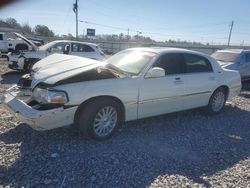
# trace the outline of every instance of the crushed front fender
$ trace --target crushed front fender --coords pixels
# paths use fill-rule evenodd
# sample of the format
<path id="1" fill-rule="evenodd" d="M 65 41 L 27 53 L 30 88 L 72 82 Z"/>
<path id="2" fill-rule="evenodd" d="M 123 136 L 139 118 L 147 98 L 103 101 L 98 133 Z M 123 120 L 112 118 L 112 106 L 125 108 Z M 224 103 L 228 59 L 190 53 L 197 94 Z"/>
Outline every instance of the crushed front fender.
<path id="1" fill-rule="evenodd" d="M 69 125 L 74 123 L 74 115 L 77 109 L 77 106 L 69 107 L 70 108 L 59 107 L 47 110 L 39 110 L 36 105 L 33 106 L 22 100 L 17 97 L 21 93 L 12 88 L 9 90 L 7 90 L 3 98 L 3 103 L 10 112 L 14 114 L 19 116 L 23 122 L 28 124 L 29 125 L 34 129 L 39 131 L 48 130 L 64 126 Z"/>

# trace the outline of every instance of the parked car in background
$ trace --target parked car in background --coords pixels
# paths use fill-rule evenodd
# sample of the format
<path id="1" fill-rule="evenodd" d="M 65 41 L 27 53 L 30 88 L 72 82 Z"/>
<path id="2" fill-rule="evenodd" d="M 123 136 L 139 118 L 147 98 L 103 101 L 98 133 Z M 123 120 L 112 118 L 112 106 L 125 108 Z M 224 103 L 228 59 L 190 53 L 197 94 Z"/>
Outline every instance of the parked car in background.
<path id="1" fill-rule="evenodd" d="M 244 49 L 226 49 L 224 50 L 219 50 L 212 54 L 211 56 L 217 60 L 223 68 L 232 69 L 230 70 L 235 70 L 239 71 L 242 80 L 246 80 L 250 79 L 250 50 Z"/>
<path id="2" fill-rule="evenodd" d="M 32 48 L 32 46 L 29 42 L 25 41 L 21 38 L 20 37 L 21 35 L 17 33 L 15 33 L 8 34 L 4 32 L 0 32 L 0 52 L 3 54 L 7 55 L 8 52 L 11 52 L 16 53 L 23 50 L 31 50 Z M 39 46 L 39 43 L 40 45 L 42 41 L 38 41 L 38 39 L 32 39 L 33 43 L 35 43 L 35 45 Z M 13 36 L 13 38 L 10 38 L 7 36 L 12 34 Z M 14 38 L 15 36 L 17 38 Z"/>
<path id="3" fill-rule="evenodd" d="M 239 94 L 241 87 L 240 74 L 236 71 L 222 69 L 214 59 L 207 55 L 189 50 L 169 48 L 135 48 L 122 51 L 109 58 L 104 62 L 73 56 L 55 54 L 43 59 L 44 64 L 51 63 L 51 66 L 44 67 L 37 71 L 33 76 L 31 85 L 32 97 L 26 100 L 21 100 L 22 92 L 19 87 L 15 86 L 9 89 L 5 95 L 4 102 L 11 112 L 18 112 L 21 118 L 34 129 L 42 131 L 73 124 L 73 128 L 77 130 L 86 137 L 90 137 L 97 140 L 101 140 L 109 138 L 115 131 L 123 121 L 127 121 L 205 106 L 208 112 L 216 114 L 222 111 L 226 101 Z"/>
<path id="4" fill-rule="evenodd" d="M 17 54 L 13 53 L 8 53 L 9 68 L 16 70 L 24 71 L 29 72 L 34 64 L 43 58 L 55 53 L 72 55 L 84 57 L 97 60 L 102 60 L 105 58 L 105 54 L 97 44 L 84 42 L 75 41 L 63 40 L 59 40 L 48 43 L 42 46 L 38 47 L 32 42 L 26 38 L 22 36 L 19 37 L 21 37 L 26 41 L 32 44 L 32 50 L 28 51 L 24 51 L 20 53 Z"/>

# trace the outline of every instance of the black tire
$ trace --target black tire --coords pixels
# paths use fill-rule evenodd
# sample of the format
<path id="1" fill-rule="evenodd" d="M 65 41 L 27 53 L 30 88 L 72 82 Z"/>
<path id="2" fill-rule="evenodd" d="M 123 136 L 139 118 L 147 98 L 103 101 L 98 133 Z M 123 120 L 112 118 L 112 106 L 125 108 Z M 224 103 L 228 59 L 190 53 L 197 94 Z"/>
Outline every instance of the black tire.
<path id="1" fill-rule="evenodd" d="M 111 137 L 120 125 L 121 125 L 122 121 L 122 111 L 120 106 L 115 100 L 107 98 L 99 98 L 94 101 L 89 103 L 81 110 L 80 115 L 78 121 L 77 120 L 80 134 L 86 138 L 90 138 L 98 141 L 105 140 Z M 117 119 L 117 120 L 113 129 L 106 135 L 101 136 L 97 134 L 94 128 L 94 121 L 100 111 L 104 108 L 107 108 L 110 107 L 116 111 Z"/>
<path id="2" fill-rule="evenodd" d="M 209 114 L 219 114 L 223 109 L 225 105 L 227 97 L 227 93 L 225 89 L 223 88 L 219 88 L 217 89 L 216 89 L 210 98 L 209 103 L 206 109 Z M 215 98 L 217 97 L 220 96 L 224 98 L 223 101 L 221 99 L 221 103 L 218 108 L 215 108 L 214 103 L 216 99 Z"/>

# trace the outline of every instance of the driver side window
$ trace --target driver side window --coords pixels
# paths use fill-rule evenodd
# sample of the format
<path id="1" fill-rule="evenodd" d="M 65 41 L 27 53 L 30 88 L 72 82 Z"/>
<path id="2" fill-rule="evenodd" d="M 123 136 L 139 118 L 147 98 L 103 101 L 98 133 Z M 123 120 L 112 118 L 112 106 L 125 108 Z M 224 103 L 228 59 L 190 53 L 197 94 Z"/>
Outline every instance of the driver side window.
<path id="1" fill-rule="evenodd" d="M 53 53 L 58 52 L 63 52 L 64 50 L 65 43 L 61 42 L 62 43 L 58 43 L 51 47 L 51 52 L 55 52 Z"/>
<path id="2" fill-rule="evenodd" d="M 153 67 L 159 67 L 164 69 L 166 74 L 166 75 L 170 75 L 181 74 L 185 73 L 185 61 L 183 56 L 181 55 L 183 54 L 179 54 L 175 53 L 177 54 L 166 54 L 161 56 L 156 62 Z"/>

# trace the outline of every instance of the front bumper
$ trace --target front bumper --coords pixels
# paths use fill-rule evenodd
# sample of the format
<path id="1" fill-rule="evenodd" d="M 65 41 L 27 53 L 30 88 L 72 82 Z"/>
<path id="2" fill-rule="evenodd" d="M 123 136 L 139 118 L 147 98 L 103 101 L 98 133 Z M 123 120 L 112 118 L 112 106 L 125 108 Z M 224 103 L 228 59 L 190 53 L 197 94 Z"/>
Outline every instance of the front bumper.
<path id="1" fill-rule="evenodd" d="M 39 131 L 48 130 L 64 126 L 69 125 L 74 123 L 74 115 L 77 109 L 77 106 L 71 107 L 69 108 L 59 107 L 47 110 L 41 109 L 40 110 L 38 105 L 29 105 L 29 100 L 20 100 L 20 95 L 21 97 L 23 92 L 18 89 L 18 86 L 14 86 L 7 90 L 3 98 L 3 102 L 6 107 L 10 112 L 18 115 L 21 119 L 21 120 L 29 125 L 34 129 Z"/>

